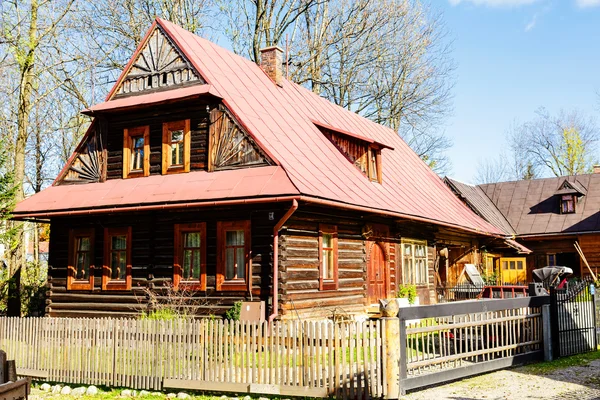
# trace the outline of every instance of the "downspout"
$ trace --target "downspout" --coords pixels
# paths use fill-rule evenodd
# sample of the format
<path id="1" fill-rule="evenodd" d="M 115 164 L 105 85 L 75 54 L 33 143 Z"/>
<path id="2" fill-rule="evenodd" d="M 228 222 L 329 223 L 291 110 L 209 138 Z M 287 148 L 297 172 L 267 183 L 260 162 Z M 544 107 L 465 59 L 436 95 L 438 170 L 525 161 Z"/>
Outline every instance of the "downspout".
<path id="1" fill-rule="evenodd" d="M 278 315 L 278 247 L 279 231 L 291 216 L 298 208 L 298 203 L 296 199 L 294 199 L 291 207 L 275 226 L 273 230 L 273 293 L 272 312 L 269 318 L 269 322 L 272 322 Z"/>

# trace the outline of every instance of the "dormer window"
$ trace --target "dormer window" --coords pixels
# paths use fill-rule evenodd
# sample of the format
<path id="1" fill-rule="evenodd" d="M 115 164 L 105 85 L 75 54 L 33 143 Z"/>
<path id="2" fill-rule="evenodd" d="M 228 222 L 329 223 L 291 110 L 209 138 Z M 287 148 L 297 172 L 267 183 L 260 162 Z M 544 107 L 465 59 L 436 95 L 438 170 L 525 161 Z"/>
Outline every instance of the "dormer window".
<path id="1" fill-rule="evenodd" d="M 368 152 L 369 163 L 368 164 L 368 175 L 370 180 L 375 181 L 381 183 L 381 150 L 373 147 L 369 147 Z"/>
<path id="2" fill-rule="evenodd" d="M 360 135 L 335 128 L 319 122 L 312 121 L 321 131 L 349 161 L 353 163 L 370 181 L 382 183 L 382 164 L 381 149 L 386 148 L 393 150 L 391 147 Z"/>
<path id="3" fill-rule="evenodd" d="M 123 178 L 128 178 L 142 176 L 149 176 L 149 156 L 150 152 L 149 141 L 149 126 L 144 126 L 124 130 L 123 153 Z"/>
<path id="4" fill-rule="evenodd" d="M 190 119 L 185 120 L 165 123 L 163 125 L 162 163 L 162 174 L 186 172 L 190 172 Z"/>
<path id="5" fill-rule="evenodd" d="M 560 208 L 561 214 L 564 214 L 575 213 L 576 202 L 575 198 L 576 199 L 575 195 L 562 195 L 561 198 L 560 204 Z"/>

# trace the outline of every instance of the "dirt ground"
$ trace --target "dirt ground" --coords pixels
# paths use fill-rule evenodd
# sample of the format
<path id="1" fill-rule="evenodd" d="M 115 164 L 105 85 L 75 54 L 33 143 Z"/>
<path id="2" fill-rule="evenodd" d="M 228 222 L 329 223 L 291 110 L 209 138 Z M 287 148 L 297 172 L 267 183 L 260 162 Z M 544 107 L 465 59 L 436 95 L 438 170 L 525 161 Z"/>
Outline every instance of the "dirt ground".
<path id="1" fill-rule="evenodd" d="M 505 399 L 562 399 L 585 400 L 600 399 L 600 358 L 581 365 L 547 369 L 530 366 L 521 367 L 509 370 L 503 370 L 448 384 L 410 393 L 402 398 L 408 400 L 435 400 L 450 399 L 454 400 Z"/>

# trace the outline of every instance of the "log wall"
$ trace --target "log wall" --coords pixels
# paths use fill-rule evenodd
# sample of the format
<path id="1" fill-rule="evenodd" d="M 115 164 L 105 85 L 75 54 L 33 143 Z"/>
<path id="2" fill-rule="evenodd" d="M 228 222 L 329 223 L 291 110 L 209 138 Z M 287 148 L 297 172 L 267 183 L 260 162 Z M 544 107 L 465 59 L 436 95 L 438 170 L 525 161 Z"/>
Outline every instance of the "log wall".
<path id="1" fill-rule="evenodd" d="M 53 219 L 50 244 L 48 303 L 47 312 L 52 316 L 132 316 L 147 308 L 147 289 L 155 290 L 163 301 L 166 294 L 165 286 L 173 283 L 174 225 L 179 223 L 207 222 L 207 290 L 195 293 L 192 307 L 206 314 L 220 315 L 238 300 L 260 299 L 266 301 L 268 313 L 272 298 L 272 231 L 275 224 L 289 208 L 289 204 L 273 205 L 266 204 L 232 208 L 210 208 L 181 212 L 145 212 Z M 420 237 L 415 226 L 409 230 L 391 221 L 341 210 L 321 208 L 303 203 L 282 228 L 279 241 L 279 313 L 282 318 L 344 318 L 367 312 L 378 312 L 378 305 L 373 306 L 367 297 L 367 271 L 370 249 L 374 243 L 380 244 L 385 253 L 387 282 L 387 297 L 395 297 L 399 283 L 403 282 L 399 249 L 402 238 L 424 240 L 432 236 L 425 226 Z M 252 244 L 252 293 L 240 292 L 216 291 L 217 236 L 216 229 L 217 221 L 240 220 L 251 219 Z M 132 291 L 101 291 L 101 267 L 103 263 L 103 229 L 107 227 L 132 227 Z M 66 291 L 69 228 L 83 228 L 92 226 L 95 230 L 95 250 L 94 291 Z M 319 290 L 318 228 L 320 223 L 337 226 L 338 238 L 338 290 Z M 435 294 L 434 267 L 436 260 L 436 246 L 428 244 L 429 283 L 418 288 L 420 304 L 436 303 Z M 273 219 L 268 218 L 270 212 L 274 212 Z M 401 236 L 409 231 L 410 236 Z"/>
<path id="2" fill-rule="evenodd" d="M 313 208 L 301 206 L 300 210 L 289 220 L 280 236 L 280 270 L 281 278 L 279 290 L 282 304 L 280 312 L 283 318 L 312 317 L 344 318 L 353 314 L 378 311 L 378 305 L 372 307 L 367 298 L 367 270 L 370 247 L 375 243 L 380 244 L 386 253 L 386 272 L 389 285 L 387 289 L 388 297 L 395 297 L 399 285 L 402 281 L 401 265 L 402 261 L 398 246 L 404 233 L 408 231 L 407 239 L 424 239 L 432 237 L 426 226 L 420 230 L 413 226 L 409 231 L 405 226 L 399 227 L 393 222 L 374 219 L 370 221 L 354 213 L 335 212 L 330 211 L 327 215 Z M 338 290 L 319 290 L 318 223 L 338 226 Z M 435 303 L 434 266 L 436 254 L 434 245 L 428 247 L 429 285 L 417 288 L 421 304 Z"/>
<path id="3" fill-rule="evenodd" d="M 152 111 L 142 111 L 111 115 L 107 120 L 107 179 L 121 179 L 123 175 L 123 131 L 127 128 L 149 125 L 150 129 L 150 175 L 161 174 L 162 150 L 162 123 L 190 119 L 191 133 L 190 170 L 206 170 L 207 160 L 208 132 L 209 116 L 205 104 L 173 107 L 169 106 L 161 106 L 160 112 Z"/>
<path id="4" fill-rule="evenodd" d="M 173 283 L 174 224 L 181 223 L 207 222 L 207 290 L 196 294 L 192 302 L 198 310 L 206 314 L 221 314 L 232 306 L 235 301 L 250 299 L 250 294 L 245 292 L 216 292 L 215 285 L 217 249 L 216 228 L 217 221 L 251 219 L 252 247 L 252 297 L 256 299 L 269 300 L 271 291 L 273 227 L 275 223 L 284 213 L 281 208 L 256 206 L 252 209 L 247 208 L 229 209 L 200 209 L 195 211 L 159 213 L 141 213 L 95 217 L 53 219 L 50 244 L 48 304 L 47 312 L 51 316 L 131 316 L 146 308 L 146 287 L 165 293 L 164 286 Z M 132 226 L 132 291 L 101 291 L 103 256 L 103 228 L 108 227 L 119 227 Z M 71 227 L 95 227 L 95 248 L 94 291 L 67 291 L 66 285 L 68 258 L 68 234 Z M 274 212 L 275 221 L 269 220 L 270 211 Z"/>

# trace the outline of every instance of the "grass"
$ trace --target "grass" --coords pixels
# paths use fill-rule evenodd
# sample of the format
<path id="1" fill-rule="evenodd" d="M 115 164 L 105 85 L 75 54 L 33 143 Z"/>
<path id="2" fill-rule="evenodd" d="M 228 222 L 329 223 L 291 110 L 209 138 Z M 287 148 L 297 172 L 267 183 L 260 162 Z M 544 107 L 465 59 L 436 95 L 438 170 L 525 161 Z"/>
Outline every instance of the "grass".
<path id="1" fill-rule="evenodd" d="M 523 367 L 524 372 L 539 375 L 546 375 L 561 369 L 578 366 L 582 366 L 600 358 L 600 346 L 598 346 L 598 350 L 593 352 L 585 353 L 562 358 L 552 361 L 534 364 Z"/>

